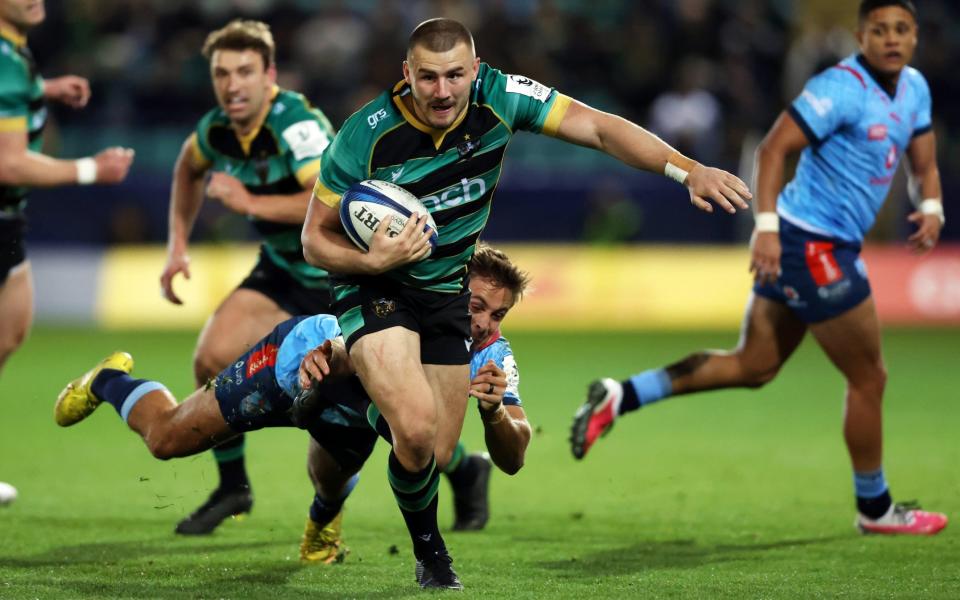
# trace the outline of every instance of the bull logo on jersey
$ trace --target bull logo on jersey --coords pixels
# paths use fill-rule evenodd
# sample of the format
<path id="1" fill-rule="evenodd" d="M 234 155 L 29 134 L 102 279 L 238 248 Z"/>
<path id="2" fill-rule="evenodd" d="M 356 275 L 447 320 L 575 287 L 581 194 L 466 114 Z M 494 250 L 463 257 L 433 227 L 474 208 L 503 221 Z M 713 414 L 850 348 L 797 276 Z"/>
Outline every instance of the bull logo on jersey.
<path id="1" fill-rule="evenodd" d="M 397 305 L 395 300 L 385 298 L 382 298 L 371 301 L 371 307 L 375 315 L 380 318 L 385 318 L 396 311 Z"/>
<path id="2" fill-rule="evenodd" d="M 893 169 L 896 166 L 898 157 L 898 150 L 896 145 L 891 145 L 886 158 L 885 165 L 886 169 L 889 170 Z"/>

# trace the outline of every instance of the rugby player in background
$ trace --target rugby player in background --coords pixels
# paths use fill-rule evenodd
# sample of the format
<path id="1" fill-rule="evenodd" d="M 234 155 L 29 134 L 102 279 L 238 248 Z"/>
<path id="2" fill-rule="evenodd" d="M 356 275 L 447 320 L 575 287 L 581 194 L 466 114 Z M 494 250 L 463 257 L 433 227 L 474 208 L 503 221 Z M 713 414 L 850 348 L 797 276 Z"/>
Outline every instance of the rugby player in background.
<path id="1" fill-rule="evenodd" d="M 86 79 L 72 75 L 49 79 L 42 78 L 26 43 L 28 32 L 46 19 L 45 2 L 34 0 L 0 0 L 0 371 L 10 356 L 26 339 L 33 319 L 33 287 L 30 263 L 27 259 L 24 242 L 27 196 L 30 188 L 81 184 L 114 184 L 124 180 L 133 160 L 133 151 L 125 148 L 108 148 L 91 157 L 74 160 L 60 160 L 40 153 L 47 116 L 46 100 L 58 101 L 76 109 L 85 107 L 90 98 L 90 86 Z"/>
<path id="2" fill-rule="evenodd" d="M 847 381 L 843 433 L 852 465 L 857 514 L 855 525 L 864 533 L 930 535 L 946 526 L 947 516 L 892 501 L 882 465 L 882 400 L 887 374 L 882 358 L 879 323 L 865 267 L 859 256 L 862 242 L 886 196 L 902 153 L 906 153 L 912 178 L 919 184 L 924 200 L 908 219 L 918 227 L 908 241 L 917 254 L 929 252 L 937 243 L 944 220 L 929 88 L 920 72 L 908 66 L 916 48 L 918 32 L 915 8 L 911 0 L 863 0 L 860 4 L 857 37 L 861 51 L 809 80 L 801 94 L 774 124 L 757 151 L 757 216 L 751 247 L 751 269 L 756 279 L 738 346 L 727 352 L 701 351 L 667 367 L 645 371 L 626 380 L 602 379 L 591 384 L 587 399 L 574 418 L 571 441 L 574 457 L 581 458 L 621 415 L 671 396 L 731 387 L 759 388 L 773 379 L 809 331 Z M 795 178 L 784 188 L 784 165 L 788 156 L 801 154 Z"/>
<path id="3" fill-rule="evenodd" d="M 313 183 L 319 170 L 319 157 L 335 132 L 326 117 L 301 94 L 277 87 L 274 40 L 266 23 L 236 20 L 208 35 L 202 52 L 209 61 L 213 87 L 219 106 L 204 115 L 183 145 L 174 169 L 169 214 L 168 258 L 160 279 L 164 294 L 171 303 L 182 304 L 172 287 L 176 274 L 190 278 L 188 247 L 190 233 L 205 196 L 248 218 L 263 239 L 257 264 L 239 286 L 221 303 L 199 334 L 193 365 L 196 386 L 203 385 L 277 325 L 292 316 L 330 313 L 330 292 L 326 271 L 305 263 L 299 237 Z M 244 462 L 244 436 L 237 436 L 214 448 L 220 483 L 206 502 L 176 526 L 177 534 L 210 534 L 226 517 L 251 511 L 253 497 Z"/>

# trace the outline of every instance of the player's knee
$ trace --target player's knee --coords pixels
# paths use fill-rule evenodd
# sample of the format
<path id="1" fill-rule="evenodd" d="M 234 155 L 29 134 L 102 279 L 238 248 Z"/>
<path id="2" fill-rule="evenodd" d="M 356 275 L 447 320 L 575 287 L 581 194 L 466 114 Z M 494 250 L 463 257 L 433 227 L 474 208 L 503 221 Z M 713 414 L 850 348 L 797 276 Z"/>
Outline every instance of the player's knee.
<path id="1" fill-rule="evenodd" d="M 750 365 L 743 365 L 743 383 L 745 387 L 756 389 L 761 388 L 775 379 L 780 369 L 780 365 L 770 364 L 754 364 Z"/>
<path id="2" fill-rule="evenodd" d="M 231 358 L 225 358 L 213 348 L 208 348 L 200 347 L 197 351 L 194 357 L 193 365 L 195 380 L 198 386 L 203 385 L 207 382 L 216 377 L 223 368 L 230 362 Z"/>
<path id="3" fill-rule="evenodd" d="M 865 369 L 856 377 L 849 380 L 849 385 L 857 391 L 859 396 L 878 399 L 882 397 L 887 382 L 888 374 L 885 366 L 882 361 L 878 360 Z"/>
<path id="4" fill-rule="evenodd" d="M 27 336 L 27 328 L 14 327 L 0 334 L 0 366 L 4 363 L 10 355 L 12 355 L 23 343 Z"/>
<path id="5" fill-rule="evenodd" d="M 155 458 L 165 461 L 180 456 L 181 450 L 178 437 L 176 431 L 169 429 L 164 429 L 151 432 L 146 441 L 149 450 Z"/>
<path id="6" fill-rule="evenodd" d="M 421 464 L 425 464 L 435 452 L 436 432 L 436 427 L 424 424 L 408 427 L 402 430 L 398 428 L 393 431 L 395 453 L 403 461 Z"/>

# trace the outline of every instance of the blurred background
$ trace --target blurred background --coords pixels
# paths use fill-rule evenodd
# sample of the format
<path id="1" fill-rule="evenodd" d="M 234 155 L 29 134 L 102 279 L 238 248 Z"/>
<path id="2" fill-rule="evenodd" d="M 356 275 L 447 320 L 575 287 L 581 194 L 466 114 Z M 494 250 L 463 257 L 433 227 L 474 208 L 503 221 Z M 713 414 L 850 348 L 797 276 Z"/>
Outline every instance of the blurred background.
<path id="1" fill-rule="evenodd" d="M 45 76 L 76 73 L 92 80 L 93 99 L 83 112 L 54 106 L 47 151 L 61 157 L 85 156 L 109 144 L 135 147 L 138 156 L 126 184 L 117 187 L 69 188 L 34 192 L 30 205 L 29 247 L 37 273 L 39 320 L 99 319 L 107 324 L 124 324 L 123 306 L 137 306 L 132 324 L 144 324 L 144 303 L 162 314 L 159 324 L 195 325 L 251 267 L 253 246 L 218 245 L 255 240 L 249 223 L 212 202 L 204 206 L 192 240 L 202 246 L 193 258 L 209 255 L 209 272 L 184 288 L 194 307 L 178 308 L 157 304 L 171 170 L 181 143 L 215 101 L 200 48 L 207 33 L 238 16 L 265 20 L 276 36 L 280 85 L 303 92 L 337 124 L 399 78 L 407 35 L 418 22 L 434 16 L 456 17 L 472 28 L 480 57 L 503 71 L 529 76 L 596 107 L 641 123 L 692 157 L 750 178 L 754 146 L 808 77 L 855 50 L 856 2 L 821 0 L 576 0 L 442 1 L 352 0 L 47 0 L 48 20 L 30 35 L 29 43 Z M 535 273 L 539 287 L 518 325 L 555 323 L 597 325 L 583 312 L 614 311 L 614 326 L 734 326 L 748 290 L 746 243 L 752 227 L 751 215 L 706 215 L 691 209 L 684 189 L 663 177 L 634 171 L 601 154 L 523 133 L 511 145 L 485 239 L 517 249 L 517 261 Z M 942 235 L 946 245 L 928 258 L 914 260 L 902 246 L 910 228 L 904 217 L 911 210 L 901 172 L 871 237 L 867 257 L 878 296 L 891 298 L 881 309 L 886 321 L 960 323 L 960 259 L 950 243 L 960 241 L 960 219 L 953 217 L 960 179 L 960 80 L 950 74 L 960 56 L 960 3 L 946 0 L 917 0 L 921 21 L 920 45 L 914 63 L 930 81 L 948 224 Z M 54 293 L 63 278 L 86 279 L 93 274 L 98 286 L 68 299 Z M 725 298 L 722 310 L 702 307 L 705 292 Z M 111 300 L 116 284 L 124 289 L 123 302 Z"/>

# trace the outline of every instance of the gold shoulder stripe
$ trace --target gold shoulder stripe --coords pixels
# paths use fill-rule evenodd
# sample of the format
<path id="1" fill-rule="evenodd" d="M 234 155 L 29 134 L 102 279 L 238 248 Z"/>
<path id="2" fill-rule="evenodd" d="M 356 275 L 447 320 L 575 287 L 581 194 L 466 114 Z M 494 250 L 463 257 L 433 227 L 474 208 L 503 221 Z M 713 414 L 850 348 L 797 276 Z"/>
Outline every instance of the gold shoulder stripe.
<path id="1" fill-rule="evenodd" d="M 295 175 L 301 186 L 305 189 L 309 189 L 311 185 L 317 178 L 320 171 L 320 160 L 319 158 L 305 164 L 298 169 Z"/>
<path id="2" fill-rule="evenodd" d="M 556 136 L 565 115 L 573 99 L 568 96 L 558 93 L 553 105 L 547 115 L 542 129 L 542 133 L 551 137 Z"/>
<path id="3" fill-rule="evenodd" d="M 0 118 L 0 133 L 4 133 L 27 132 L 27 118 L 23 116 Z"/>
<path id="4" fill-rule="evenodd" d="M 190 137 L 191 156 L 192 166 L 201 171 L 209 168 L 212 163 L 203 153 L 199 145 L 197 134 L 193 132 Z"/>
<path id="5" fill-rule="evenodd" d="M 322 180 L 318 177 L 313 189 L 313 196 L 326 205 L 332 208 L 336 208 L 340 201 L 341 195 L 328 189 L 321 181 Z"/>

